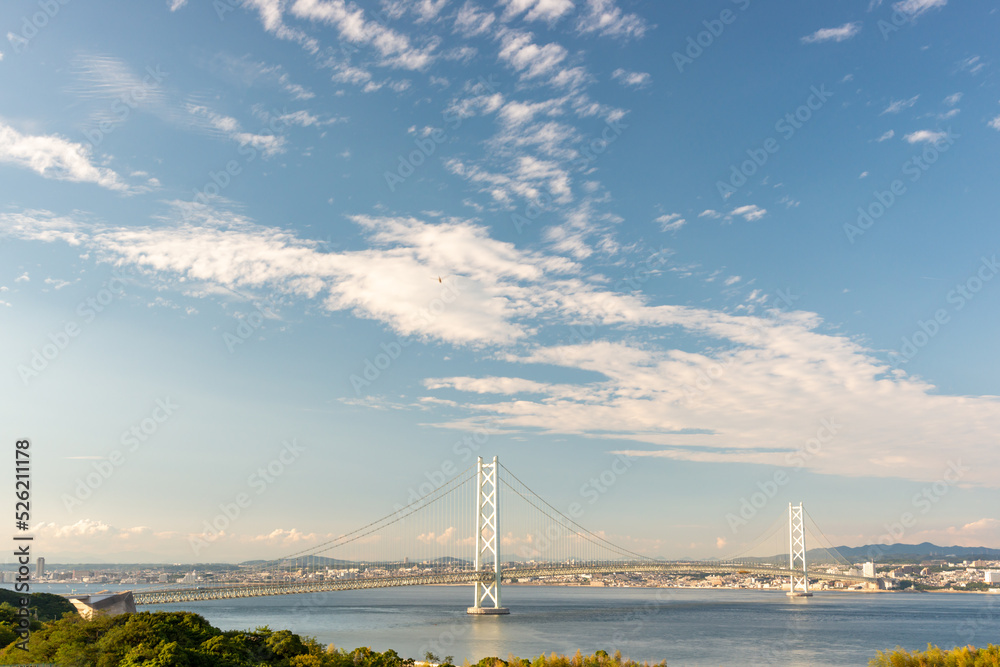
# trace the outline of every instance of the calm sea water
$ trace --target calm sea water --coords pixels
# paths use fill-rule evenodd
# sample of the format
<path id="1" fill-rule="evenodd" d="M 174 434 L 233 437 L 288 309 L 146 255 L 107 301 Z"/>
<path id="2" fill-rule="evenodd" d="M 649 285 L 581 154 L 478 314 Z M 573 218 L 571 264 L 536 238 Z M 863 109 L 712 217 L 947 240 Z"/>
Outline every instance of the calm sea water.
<path id="1" fill-rule="evenodd" d="M 691 665 L 866 665 L 878 649 L 924 649 L 929 642 L 943 647 L 1000 642 L 1000 595 L 893 593 L 869 594 L 820 592 L 806 601 L 791 601 L 781 592 L 741 590 L 608 588 L 511 586 L 503 588 L 504 603 L 512 613 L 502 617 L 470 617 L 464 612 L 473 595 L 470 586 L 456 587 L 423 587 L 333 592 L 153 606 L 139 609 L 193 610 L 221 629 L 246 629 L 266 625 L 274 629 L 288 629 L 346 649 L 368 646 L 380 651 L 392 648 L 405 657 L 422 658 L 426 651 L 474 662 L 487 655 L 533 657 L 543 652 L 569 653 L 619 650 L 636 660 L 665 661 L 672 667 Z"/>

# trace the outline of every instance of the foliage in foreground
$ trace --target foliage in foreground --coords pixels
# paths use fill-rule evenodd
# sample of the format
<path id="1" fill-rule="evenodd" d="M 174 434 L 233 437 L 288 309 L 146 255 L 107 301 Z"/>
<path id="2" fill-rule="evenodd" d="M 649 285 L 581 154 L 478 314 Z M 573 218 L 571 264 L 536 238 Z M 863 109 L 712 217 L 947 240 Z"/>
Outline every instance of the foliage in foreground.
<path id="1" fill-rule="evenodd" d="M 540 655 L 532 661 L 511 655 L 505 660 L 495 657 L 483 658 L 472 667 L 667 667 L 666 661 L 654 664 L 646 662 L 639 663 L 622 657 L 621 652 L 617 650 L 612 656 L 602 650 L 597 651 L 594 655 L 584 656 L 579 649 L 573 657 L 558 655 L 553 652 L 550 656 Z"/>
<path id="2" fill-rule="evenodd" d="M 40 592 L 27 595 L 7 589 L 0 588 L 0 603 L 4 603 L 14 608 L 19 607 L 21 598 L 27 597 L 29 601 L 28 606 L 32 613 L 32 617 L 44 622 L 61 618 L 64 613 L 69 612 L 75 613 L 75 608 L 64 596 Z"/>
<path id="3" fill-rule="evenodd" d="M 265 626 L 252 631 L 223 631 L 210 625 L 202 616 L 188 612 L 167 612 L 161 611 L 98 617 L 88 622 L 74 613 L 40 626 L 32 632 L 27 653 L 12 644 L 0 651 L 0 664 L 53 663 L 68 667 L 414 667 L 414 660 L 402 658 L 392 649 L 380 654 L 367 647 L 348 652 L 330 646 L 325 649 L 314 638 L 303 638 L 287 630 L 273 631 Z M 579 651 L 575 656 L 543 655 L 531 661 L 511 656 L 506 660 L 485 657 L 474 667 L 666 667 L 666 662 L 653 665 L 623 659 L 619 652 L 611 656 L 602 650 L 591 656 L 583 656 Z M 444 663 L 451 663 L 449 655 Z"/>
<path id="4" fill-rule="evenodd" d="M 926 651 L 909 652 L 901 648 L 888 652 L 879 651 L 876 657 L 869 662 L 869 667 L 1000 667 L 1000 647 L 991 644 L 984 648 L 977 648 L 970 646 L 945 650 L 929 645 Z"/>

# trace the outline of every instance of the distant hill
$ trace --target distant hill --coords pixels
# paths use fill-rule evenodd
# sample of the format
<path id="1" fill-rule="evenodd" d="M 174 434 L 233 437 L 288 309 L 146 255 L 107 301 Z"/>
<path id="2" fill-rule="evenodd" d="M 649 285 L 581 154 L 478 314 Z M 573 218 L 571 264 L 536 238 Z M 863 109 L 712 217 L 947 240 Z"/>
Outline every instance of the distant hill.
<path id="1" fill-rule="evenodd" d="M 868 545 L 857 547 L 840 546 L 835 549 L 849 561 L 856 562 L 867 560 L 874 554 L 876 561 L 895 560 L 907 557 L 919 558 L 975 560 L 979 559 L 992 560 L 1000 559 L 1000 549 L 995 549 L 983 547 L 968 547 L 956 546 L 944 547 L 925 542 L 917 544 Z M 818 557 L 822 557 L 826 550 L 816 550 Z"/>
<path id="2" fill-rule="evenodd" d="M 984 547 L 964 547 L 958 546 L 944 547 L 925 542 L 920 544 L 865 545 L 857 547 L 838 546 L 834 548 L 847 562 L 860 563 L 873 559 L 881 563 L 921 560 L 1000 560 L 1000 550 Z M 744 557 L 739 560 L 749 563 L 770 563 L 787 564 L 789 556 L 787 552 L 766 557 Z M 823 563 L 833 560 L 830 549 L 821 548 L 807 550 L 807 560 L 811 563 Z"/>

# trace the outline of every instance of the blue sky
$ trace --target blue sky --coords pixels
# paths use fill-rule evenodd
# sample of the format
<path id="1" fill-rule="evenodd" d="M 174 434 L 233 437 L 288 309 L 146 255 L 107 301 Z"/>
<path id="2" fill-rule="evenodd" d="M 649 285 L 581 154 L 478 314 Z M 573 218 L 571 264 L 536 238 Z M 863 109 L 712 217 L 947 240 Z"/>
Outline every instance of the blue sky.
<path id="1" fill-rule="evenodd" d="M 1000 546 L 996 469 L 1000 466 L 998 226 L 1000 115 L 996 37 L 1000 15 L 991 3 L 923 0 L 767 4 L 746 0 L 681 5 L 623 0 L 389 0 L 354 4 L 331 0 L 245 0 L 76 3 L 15 0 L 0 7 L 0 333 L 0 389 L 5 439 L 32 438 L 34 520 L 49 561 L 203 561 L 278 556 L 381 517 L 447 462 L 469 465 L 461 440 L 471 437 L 559 508 L 581 498 L 581 487 L 625 452 L 635 464 L 587 511 L 586 526 L 650 555 L 708 557 L 735 554 L 800 499 L 835 544 L 877 543 L 908 512 L 913 518 L 894 541 Z M 283 455 L 287 464 L 211 548 L 195 554 L 190 540 L 265 467 Z M 754 516 L 737 521 L 742 504 L 779 472 L 788 476 Z"/>

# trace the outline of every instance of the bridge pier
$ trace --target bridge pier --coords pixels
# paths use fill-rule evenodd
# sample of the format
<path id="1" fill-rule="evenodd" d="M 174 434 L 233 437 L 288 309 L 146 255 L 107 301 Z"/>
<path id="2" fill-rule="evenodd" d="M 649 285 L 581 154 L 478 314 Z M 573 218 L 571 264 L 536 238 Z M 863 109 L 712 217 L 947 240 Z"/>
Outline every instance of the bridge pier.
<path id="1" fill-rule="evenodd" d="M 789 569 L 791 570 L 790 581 L 790 586 L 787 596 L 794 598 L 807 598 L 813 595 L 808 589 L 809 577 L 807 568 L 804 523 L 804 510 L 801 501 L 798 506 L 789 505 L 790 553 Z M 801 566 L 801 577 L 797 572 Z"/>
<path id="2" fill-rule="evenodd" d="M 476 502 L 476 548 L 474 564 L 477 573 L 484 564 L 488 568 L 489 578 L 475 582 L 475 597 L 474 606 L 466 608 L 469 615 L 508 615 L 510 610 L 501 606 L 501 569 L 499 559 L 499 491 L 500 487 L 498 458 L 494 456 L 492 463 L 483 464 L 482 456 L 478 458 Z M 493 606 L 483 606 L 491 601 Z M 486 559 L 492 556 L 492 564 Z"/>

